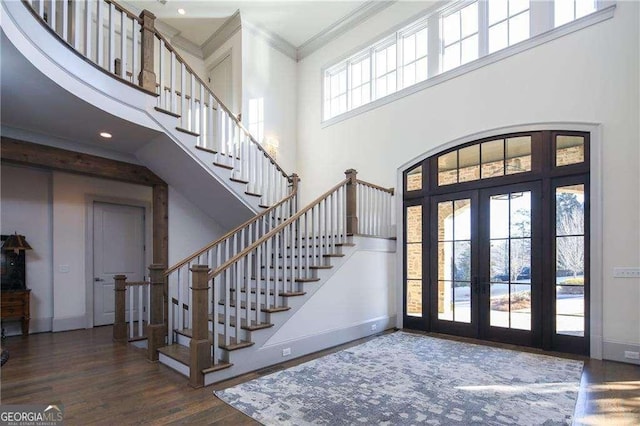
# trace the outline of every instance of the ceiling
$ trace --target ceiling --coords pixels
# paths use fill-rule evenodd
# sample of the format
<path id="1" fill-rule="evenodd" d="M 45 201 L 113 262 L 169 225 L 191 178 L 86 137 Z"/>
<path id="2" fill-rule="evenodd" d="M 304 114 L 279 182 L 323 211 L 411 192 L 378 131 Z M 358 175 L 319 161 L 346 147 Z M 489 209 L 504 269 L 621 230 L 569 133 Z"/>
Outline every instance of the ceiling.
<path id="1" fill-rule="evenodd" d="M 167 0 L 163 2 L 159 0 L 130 0 L 126 2 L 140 9 L 148 9 L 164 22 L 179 30 L 181 36 L 200 46 L 231 16 L 240 9 L 242 19 L 278 35 L 295 47 L 299 47 L 367 2 L 362 0 L 326 1 L 297 0 L 265 1 L 226 1 L 204 0 Z M 180 15 L 177 10 L 181 8 L 185 10 L 185 15 Z"/>
<path id="2" fill-rule="evenodd" d="M 0 46 L 2 53 L 0 64 L 0 73 L 2 77 L 2 87 L 0 101 L 3 106 L 1 120 L 2 125 L 75 143 L 83 143 L 95 146 L 101 149 L 131 154 L 145 144 L 159 135 L 157 131 L 143 127 L 109 114 L 70 93 L 45 76 L 26 59 L 5 36 L 4 32 L 0 32 Z M 104 139 L 99 136 L 100 131 L 108 131 L 114 136 L 110 139 Z"/>

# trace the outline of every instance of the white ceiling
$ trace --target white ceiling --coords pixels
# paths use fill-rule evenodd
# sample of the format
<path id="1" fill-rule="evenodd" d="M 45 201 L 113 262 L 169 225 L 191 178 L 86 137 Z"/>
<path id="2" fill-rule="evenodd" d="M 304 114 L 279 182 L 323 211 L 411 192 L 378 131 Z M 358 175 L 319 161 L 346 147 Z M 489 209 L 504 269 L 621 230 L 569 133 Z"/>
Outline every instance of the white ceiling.
<path id="1" fill-rule="evenodd" d="M 241 13 L 242 19 L 278 35 L 295 47 L 300 46 L 367 2 L 362 0 L 326 1 L 297 0 L 265 1 L 168 0 L 163 4 L 157 0 L 130 0 L 126 2 L 140 9 L 149 9 L 156 17 L 180 31 L 180 35 L 200 46 L 238 9 Z M 186 15 L 179 15 L 177 11 L 180 7 L 186 10 Z"/>

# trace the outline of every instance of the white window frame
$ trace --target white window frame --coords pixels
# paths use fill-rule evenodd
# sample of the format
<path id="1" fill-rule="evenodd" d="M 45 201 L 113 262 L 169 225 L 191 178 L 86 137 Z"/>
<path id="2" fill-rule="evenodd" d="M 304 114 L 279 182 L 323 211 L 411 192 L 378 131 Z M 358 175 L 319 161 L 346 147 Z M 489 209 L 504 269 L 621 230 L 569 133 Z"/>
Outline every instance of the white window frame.
<path id="1" fill-rule="evenodd" d="M 398 77 L 397 90 L 401 90 L 414 84 L 419 83 L 429 78 L 430 46 L 431 45 L 428 21 L 423 19 L 403 30 L 398 32 L 396 45 L 399 52 L 398 66 L 397 67 Z M 413 35 L 416 35 L 416 47 L 417 45 L 417 34 L 423 30 L 427 30 L 427 48 L 425 56 L 416 57 L 410 62 L 405 64 L 404 39 Z M 415 64 L 422 59 L 426 59 L 427 63 L 427 76 L 424 80 L 416 81 L 409 86 L 405 86 L 404 77 L 404 68 Z M 414 67 L 414 76 L 417 71 Z"/>
<path id="2" fill-rule="evenodd" d="M 371 52 L 372 74 L 372 101 L 377 100 L 394 93 L 398 90 L 398 68 L 399 62 L 398 53 L 399 55 L 397 32 L 391 36 L 386 38 L 372 46 Z M 377 74 L 377 53 L 383 50 L 387 50 L 390 46 L 395 45 L 396 49 L 395 67 L 391 71 L 387 70 L 383 75 L 379 76 Z M 396 73 L 395 84 L 395 88 L 392 92 L 387 91 L 385 95 L 378 97 L 378 91 L 377 82 L 379 78 L 385 78 L 394 72 Z"/>
<path id="3" fill-rule="evenodd" d="M 372 73 L 373 69 L 371 50 L 368 50 L 355 55 L 347 61 L 348 79 L 347 83 L 351 82 L 353 64 L 357 64 L 369 59 L 369 78 L 368 82 L 362 82 L 357 86 L 348 85 L 347 104 L 347 109 L 350 110 L 366 104 L 373 100 L 373 77 Z M 353 91 L 356 89 L 360 89 L 368 83 L 369 85 L 369 100 L 366 102 L 361 102 L 359 106 L 353 107 Z"/>
<path id="4" fill-rule="evenodd" d="M 481 49 L 480 36 L 483 31 L 482 20 L 480 17 L 482 14 L 481 0 L 474 0 L 470 1 L 466 0 L 464 1 L 455 3 L 453 6 L 447 9 L 440 14 L 440 38 L 441 42 L 440 63 L 441 63 L 440 70 L 442 72 L 446 72 L 454 69 L 480 58 L 483 49 Z M 444 22 L 446 18 L 456 13 L 460 12 L 464 9 L 476 3 L 477 5 L 478 14 L 477 31 L 462 37 L 462 13 L 459 17 L 459 37 L 456 41 L 446 44 L 444 37 Z M 478 36 L 477 57 L 469 62 L 462 62 L 462 45 L 464 41 L 474 37 L 474 36 Z M 458 64 L 447 70 L 444 69 L 444 59 L 446 49 L 456 44 L 460 45 L 459 53 Z"/>
<path id="5" fill-rule="evenodd" d="M 450 3 L 434 11 L 416 16 L 392 29 L 386 36 L 377 38 L 374 43 L 367 43 L 342 59 L 322 68 L 321 73 L 321 126 L 326 127 L 401 98 L 490 64 L 613 17 L 616 7 L 616 0 L 596 0 L 596 11 L 555 28 L 554 9 L 554 1 L 529 1 L 529 38 L 489 54 L 488 49 L 488 8 L 486 0 L 463 0 Z M 442 29 L 441 25 L 443 16 L 456 12 L 474 2 L 478 2 L 478 58 L 446 71 L 442 71 L 443 51 Z M 414 30 L 418 31 L 426 27 L 428 32 L 427 58 L 428 72 L 427 79 L 404 87 L 402 80 L 404 64 L 402 59 L 403 49 L 402 37 Z M 375 52 L 396 43 L 396 91 L 376 99 Z M 368 56 L 370 57 L 370 101 L 353 108 L 351 98 L 350 64 Z M 347 79 L 346 83 L 347 103 L 346 111 L 339 114 L 331 114 L 331 107 L 327 108 L 325 97 L 331 85 L 326 83 L 328 75 L 337 73 L 341 69 L 346 69 Z"/>
<path id="6" fill-rule="evenodd" d="M 511 38 L 510 40 L 510 35 L 511 21 L 521 15 L 529 12 L 529 36 L 526 38 L 531 38 L 531 22 L 532 18 L 531 14 L 532 2 L 536 0 L 528 0 L 528 8 L 520 11 L 513 15 L 510 14 L 511 0 L 507 0 L 507 13 L 506 18 L 495 22 L 493 24 L 489 23 L 488 18 L 487 19 L 487 52 L 489 52 L 490 34 L 490 29 L 506 22 L 507 28 L 507 44 L 505 47 L 498 49 L 490 53 L 494 53 L 498 51 L 513 45 Z M 491 3 L 487 2 L 488 7 L 490 8 Z"/>

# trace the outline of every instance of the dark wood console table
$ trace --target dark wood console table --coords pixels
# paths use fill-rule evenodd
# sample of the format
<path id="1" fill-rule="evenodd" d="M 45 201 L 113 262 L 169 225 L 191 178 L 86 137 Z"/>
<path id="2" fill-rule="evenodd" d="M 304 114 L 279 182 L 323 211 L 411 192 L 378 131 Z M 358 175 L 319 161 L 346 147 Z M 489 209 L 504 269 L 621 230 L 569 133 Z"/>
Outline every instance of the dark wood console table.
<path id="1" fill-rule="evenodd" d="M 0 295 L 0 312 L 2 320 L 9 319 L 20 319 L 22 323 L 22 335 L 29 335 L 30 306 L 30 289 L 23 290 L 10 290 L 2 291 Z"/>

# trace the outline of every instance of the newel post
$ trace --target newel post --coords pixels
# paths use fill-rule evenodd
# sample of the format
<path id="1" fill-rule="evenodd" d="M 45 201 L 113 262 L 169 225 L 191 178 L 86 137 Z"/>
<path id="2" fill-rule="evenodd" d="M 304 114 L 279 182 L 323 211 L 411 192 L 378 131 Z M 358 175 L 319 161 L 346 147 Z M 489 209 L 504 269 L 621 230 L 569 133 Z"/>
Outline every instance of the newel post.
<path id="1" fill-rule="evenodd" d="M 291 178 L 292 186 L 292 193 L 297 191 L 299 188 L 299 183 L 300 179 L 298 175 L 294 173 L 289 177 Z M 294 199 L 293 212 L 290 213 L 293 214 L 298 211 L 298 200 L 297 195 Z"/>
<path id="2" fill-rule="evenodd" d="M 346 178 L 349 179 L 346 190 L 346 205 L 347 227 L 347 235 L 353 235 L 358 233 L 357 201 L 357 171 L 354 169 L 349 169 L 345 171 Z"/>
<path id="3" fill-rule="evenodd" d="M 190 377 L 189 384 L 195 388 L 204 386 L 204 376 L 202 372 L 203 369 L 211 366 L 211 344 L 208 338 L 208 275 L 211 269 L 206 265 L 193 265 L 190 269 L 192 273 L 192 336 L 190 342 Z"/>
<path id="4" fill-rule="evenodd" d="M 113 328 L 113 340 L 119 342 L 127 342 L 127 325 L 125 321 L 125 308 L 126 304 L 125 300 L 126 294 L 126 275 L 114 275 L 115 289 L 115 316 Z"/>
<path id="5" fill-rule="evenodd" d="M 140 15 L 142 21 L 141 26 L 141 70 L 138 77 L 139 81 L 139 86 L 148 91 L 155 93 L 156 91 L 156 76 L 154 72 L 154 47 L 155 29 L 154 27 L 155 15 L 147 10 L 143 10 Z"/>
<path id="6" fill-rule="evenodd" d="M 164 321 L 164 308 L 165 304 L 164 295 L 164 274 L 165 266 L 160 264 L 153 264 L 149 266 L 150 280 L 150 307 L 149 305 L 150 320 L 146 327 L 147 343 L 147 356 L 148 360 L 153 362 L 158 361 L 158 354 L 157 349 L 165 345 L 165 337 L 167 333 L 166 327 Z"/>

